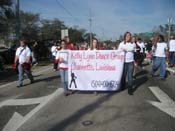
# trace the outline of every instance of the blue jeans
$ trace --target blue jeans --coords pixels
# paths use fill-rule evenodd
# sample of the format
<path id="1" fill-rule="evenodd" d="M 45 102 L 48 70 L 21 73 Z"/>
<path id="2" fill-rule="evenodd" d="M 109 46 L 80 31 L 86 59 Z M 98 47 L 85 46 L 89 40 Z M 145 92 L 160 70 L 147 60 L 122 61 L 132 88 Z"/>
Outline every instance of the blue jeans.
<path id="1" fill-rule="evenodd" d="M 166 60 L 165 62 L 165 57 L 156 57 L 154 63 L 152 67 L 152 74 L 153 76 L 155 72 L 160 68 L 160 78 L 165 78 L 166 72 L 166 62 L 165 64 Z"/>
<path id="2" fill-rule="evenodd" d="M 61 78 L 61 82 L 63 83 L 64 93 L 67 93 L 68 89 L 68 70 L 66 70 L 60 69 L 59 71 Z"/>
<path id="3" fill-rule="evenodd" d="M 122 87 L 123 89 L 126 83 L 126 76 L 128 80 L 128 88 L 132 88 L 133 84 L 133 78 L 134 64 L 133 62 L 128 62 L 130 63 L 124 63 L 124 67 L 123 72 L 122 79 L 121 83 L 123 87 Z"/>
<path id="4" fill-rule="evenodd" d="M 18 85 L 23 85 L 24 76 L 24 72 L 26 73 L 31 82 L 33 82 L 33 77 L 30 70 L 26 70 L 24 71 L 23 69 L 21 64 L 18 64 L 18 69 L 19 75 L 18 73 L 19 78 Z"/>
<path id="5" fill-rule="evenodd" d="M 175 63 L 175 52 L 169 52 L 169 61 L 171 66 L 173 66 Z"/>

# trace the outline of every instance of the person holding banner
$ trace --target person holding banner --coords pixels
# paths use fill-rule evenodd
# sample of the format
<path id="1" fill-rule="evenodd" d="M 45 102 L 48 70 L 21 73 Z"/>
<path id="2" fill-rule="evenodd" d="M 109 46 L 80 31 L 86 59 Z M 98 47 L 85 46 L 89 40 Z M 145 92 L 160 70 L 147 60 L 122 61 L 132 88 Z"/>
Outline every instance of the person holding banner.
<path id="1" fill-rule="evenodd" d="M 92 39 L 92 44 L 90 48 L 90 50 L 98 50 L 99 46 L 98 48 L 98 40 L 95 38 Z"/>
<path id="2" fill-rule="evenodd" d="M 98 40 L 95 38 L 93 38 L 92 41 L 92 45 L 89 46 L 91 46 L 89 50 L 98 50 Z M 94 93 L 96 96 L 98 94 L 96 90 Z"/>
<path id="3" fill-rule="evenodd" d="M 63 85 L 64 91 L 64 95 L 67 96 L 70 94 L 71 94 L 68 90 L 68 52 L 66 50 L 66 42 L 63 40 L 61 40 L 61 50 L 57 52 L 55 61 L 56 61 L 57 64 L 58 62 L 58 67 L 61 78 L 61 81 Z"/>
<path id="4" fill-rule="evenodd" d="M 118 50 L 126 52 L 125 53 L 125 59 L 123 73 L 121 84 L 122 85 L 121 89 L 123 90 L 125 88 L 126 80 L 126 76 L 128 76 L 128 93 L 129 95 L 133 95 L 133 79 L 134 63 L 134 52 L 136 48 L 136 45 L 132 43 L 131 42 L 131 34 L 130 32 L 126 32 L 124 36 L 124 41 L 119 44 Z"/>

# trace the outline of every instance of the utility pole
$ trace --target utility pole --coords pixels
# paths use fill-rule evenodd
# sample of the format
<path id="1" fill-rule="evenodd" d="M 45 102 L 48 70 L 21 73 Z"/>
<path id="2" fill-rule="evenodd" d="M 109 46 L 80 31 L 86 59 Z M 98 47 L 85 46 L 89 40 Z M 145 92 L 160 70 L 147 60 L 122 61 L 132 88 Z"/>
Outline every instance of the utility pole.
<path id="1" fill-rule="evenodd" d="M 89 23 L 90 27 L 90 42 L 89 43 L 91 48 L 92 44 L 92 22 L 91 9 L 90 11 Z"/>
<path id="2" fill-rule="evenodd" d="M 19 0 L 16 0 L 16 35 L 17 43 L 15 44 L 19 44 L 20 32 L 20 21 L 19 14 L 20 16 L 19 12 L 20 14 L 19 4 Z"/>
<path id="3" fill-rule="evenodd" d="M 168 31 L 168 44 L 170 40 L 171 31 L 171 27 L 172 19 L 170 16 L 168 19 L 168 28 L 169 26 Z"/>

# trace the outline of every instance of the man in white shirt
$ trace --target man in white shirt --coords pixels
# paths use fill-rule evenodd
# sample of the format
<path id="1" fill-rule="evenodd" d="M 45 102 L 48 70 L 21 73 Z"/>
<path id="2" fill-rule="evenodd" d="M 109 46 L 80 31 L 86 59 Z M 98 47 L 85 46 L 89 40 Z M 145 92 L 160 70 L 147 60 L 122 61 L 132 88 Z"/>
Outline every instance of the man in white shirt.
<path id="1" fill-rule="evenodd" d="M 25 41 L 26 40 L 22 39 L 20 41 L 20 47 L 17 48 L 14 62 L 17 66 L 18 65 L 19 78 L 18 85 L 17 87 L 21 87 L 23 86 L 24 72 L 26 73 L 32 84 L 34 81 L 30 68 L 31 56 L 31 51 L 27 45 L 26 47 Z"/>
<path id="2" fill-rule="evenodd" d="M 169 63 L 170 65 L 168 66 L 173 67 L 175 64 L 175 39 L 172 35 L 171 38 L 171 39 L 169 43 Z"/>

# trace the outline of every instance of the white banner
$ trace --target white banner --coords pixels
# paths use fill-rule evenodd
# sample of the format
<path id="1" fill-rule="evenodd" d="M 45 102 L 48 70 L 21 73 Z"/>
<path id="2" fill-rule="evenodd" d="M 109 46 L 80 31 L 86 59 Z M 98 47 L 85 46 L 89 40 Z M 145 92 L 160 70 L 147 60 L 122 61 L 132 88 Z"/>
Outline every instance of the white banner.
<path id="1" fill-rule="evenodd" d="M 124 52 L 122 52 L 114 50 L 104 50 L 90 51 L 85 50 L 87 51 L 70 51 L 69 54 L 68 66 L 69 64 L 68 71 L 68 84 L 69 89 L 73 90 L 90 91 L 115 91 L 119 89 L 120 87 L 121 79 L 123 71 L 124 59 Z"/>

